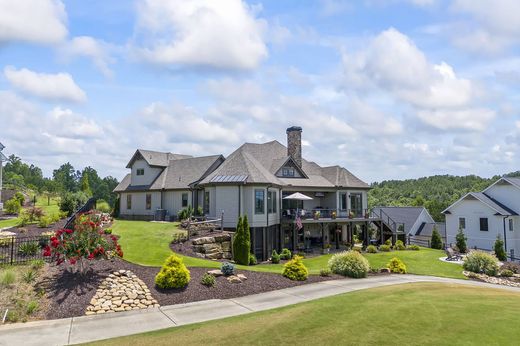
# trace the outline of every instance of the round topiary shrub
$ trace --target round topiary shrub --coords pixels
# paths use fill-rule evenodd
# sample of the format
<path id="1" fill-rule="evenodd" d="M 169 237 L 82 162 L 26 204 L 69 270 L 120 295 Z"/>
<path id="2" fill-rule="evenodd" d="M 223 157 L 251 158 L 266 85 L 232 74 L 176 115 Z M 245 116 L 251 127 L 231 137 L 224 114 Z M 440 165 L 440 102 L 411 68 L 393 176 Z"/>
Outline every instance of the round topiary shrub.
<path id="1" fill-rule="evenodd" d="M 290 250 L 286 248 L 283 248 L 280 254 L 280 259 L 283 260 L 290 260 L 292 256 L 292 255 Z"/>
<path id="2" fill-rule="evenodd" d="M 399 251 L 406 250 L 406 247 L 402 240 L 397 240 L 395 244 L 394 248 Z"/>
<path id="3" fill-rule="evenodd" d="M 303 281 L 307 279 L 308 275 L 308 270 L 305 266 L 302 261 L 302 257 L 298 256 L 294 256 L 294 258 L 286 263 L 283 270 L 282 275 L 292 280 L 299 281 Z"/>
<path id="4" fill-rule="evenodd" d="M 514 276 L 514 275 L 513 271 L 512 271 L 508 269 L 505 269 L 500 272 L 500 276 L 505 277 L 510 277 Z"/>
<path id="5" fill-rule="evenodd" d="M 368 272 L 370 268 L 368 261 L 365 257 L 358 252 L 354 251 L 345 251 L 334 255 L 328 260 L 328 265 L 332 272 L 338 274 L 349 277 L 356 278 L 361 278 L 366 277 Z"/>
<path id="6" fill-rule="evenodd" d="M 391 247 L 389 245 L 383 244 L 384 245 L 380 245 L 379 250 L 380 251 L 385 252 L 389 252 L 391 251 Z"/>
<path id="7" fill-rule="evenodd" d="M 494 256 L 490 254 L 483 251 L 476 250 L 469 253 L 464 259 L 463 268 L 468 271 L 476 273 L 483 273 L 490 276 L 496 276 L 499 270 L 498 259 Z"/>
<path id="8" fill-rule="evenodd" d="M 215 286 L 216 282 L 216 280 L 214 276 L 210 274 L 206 273 L 202 276 L 201 280 L 201 284 L 205 285 L 203 286 L 211 287 Z"/>
<path id="9" fill-rule="evenodd" d="M 410 245 L 406 248 L 409 250 L 418 251 L 420 250 L 420 247 L 417 245 L 414 244 Z"/>
<path id="10" fill-rule="evenodd" d="M 280 256 L 275 249 L 274 251 L 273 249 L 271 257 L 271 262 L 274 264 L 278 264 L 280 261 Z"/>
<path id="11" fill-rule="evenodd" d="M 256 265 L 257 263 L 257 259 L 255 255 L 251 253 L 249 255 L 249 265 Z"/>
<path id="12" fill-rule="evenodd" d="M 221 267 L 221 269 L 222 273 L 226 276 L 229 276 L 234 274 L 234 266 L 233 264 L 228 262 L 224 262 Z"/>
<path id="13" fill-rule="evenodd" d="M 378 252 L 376 246 L 372 245 L 368 245 L 370 246 L 367 246 L 366 251 L 368 253 L 376 253 Z"/>
<path id="14" fill-rule="evenodd" d="M 155 278 L 155 282 L 158 287 L 163 289 L 182 288 L 188 284 L 190 280 L 190 273 L 184 264 L 182 259 L 176 255 L 171 255 L 167 260 Z"/>
<path id="15" fill-rule="evenodd" d="M 405 274 L 407 273 L 407 269 L 405 264 L 398 258 L 395 257 L 391 259 L 387 265 L 387 266 L 391 273 Z"/>
<path id="16" fill-rule="evenodd" d="M 330 269 L 328 268 L 322 268 L 320 271 L 320 276 L 325 277 L 329 277 L 332 273 Z"/>

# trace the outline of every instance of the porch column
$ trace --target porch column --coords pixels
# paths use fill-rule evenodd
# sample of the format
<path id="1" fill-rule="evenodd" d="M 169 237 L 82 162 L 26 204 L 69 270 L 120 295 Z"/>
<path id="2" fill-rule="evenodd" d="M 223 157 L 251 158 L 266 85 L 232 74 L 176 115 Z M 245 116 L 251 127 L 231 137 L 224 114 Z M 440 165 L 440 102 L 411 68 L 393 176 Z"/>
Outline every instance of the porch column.
<path id="1" fill-rule="evenodd" d="M 342 226 L 341 238 L 343 242 L 347 241 L 348 243 L 348 235 L 347 231 L 348 233 L 347 225 L 342 225 L 341 228 Z"/>
<path id="2" fill-rule="evenodd" d="M 382 219 L 380 222 L 380 231 L 381 245 L 385 244 L 384 243 L 384 227 Z"/>
<path id="3" fill-rule="evenodd" d="M 323 223 L 319 224 L 321 225 L 322 239 L 322 248 L 324 251 L 325 247 L 325 233 Z"/>

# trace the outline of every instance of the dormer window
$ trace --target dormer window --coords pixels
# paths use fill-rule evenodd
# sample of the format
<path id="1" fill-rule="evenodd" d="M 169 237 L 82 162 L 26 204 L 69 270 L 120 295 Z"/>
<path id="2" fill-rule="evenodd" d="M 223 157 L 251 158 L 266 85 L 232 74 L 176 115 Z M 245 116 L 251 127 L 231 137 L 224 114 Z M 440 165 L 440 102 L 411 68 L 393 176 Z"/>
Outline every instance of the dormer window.
<path id="1" fill-rule="evenodd" d="M 292 168 L 283 168 L 282 171 L 282 176 L 287 177 L 294 177 L 295 173 L 294 169 Z"/>
<path id="2" fill-rule="evenodd" d="M 144 174 L 144 168 L 141 168 L 136 170 L 136 175 L 139 176 L 143 176 Z"/>

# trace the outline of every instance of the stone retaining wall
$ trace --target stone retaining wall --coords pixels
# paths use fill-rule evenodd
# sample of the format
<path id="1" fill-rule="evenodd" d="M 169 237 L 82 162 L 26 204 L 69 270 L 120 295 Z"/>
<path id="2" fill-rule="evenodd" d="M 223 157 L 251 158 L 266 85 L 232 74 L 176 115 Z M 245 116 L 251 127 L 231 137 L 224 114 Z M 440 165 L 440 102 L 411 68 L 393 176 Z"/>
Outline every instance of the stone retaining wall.
<path id="1" fill-rule="evenodd" d="M 197 238 L 192 240 L 192 248 L 195 253 L 202 258 L 213 259 L 232 259 L 231 246 L 231 235 L 225 232 L 219 234 Z"/>

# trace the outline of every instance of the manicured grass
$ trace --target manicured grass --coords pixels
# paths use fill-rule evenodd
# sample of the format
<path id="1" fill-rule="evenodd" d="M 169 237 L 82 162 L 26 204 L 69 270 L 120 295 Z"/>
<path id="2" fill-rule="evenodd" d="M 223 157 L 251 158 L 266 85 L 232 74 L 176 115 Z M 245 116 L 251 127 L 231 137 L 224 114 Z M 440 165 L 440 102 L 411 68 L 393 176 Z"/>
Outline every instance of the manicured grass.
<path id="1" fill-rule="evenodd" d="M 15 226 L 18 222 L 18 218 L 12 218 L 14 219 L 0 220 L 0 228 L 9 227 Z"/>
<path id="2" fill-rule="evenodd" d="M 170 345 L 174 343 L 180 345 L 269 345 L 300 344 L 338 345 L 501 345 L 516 344 L 520 337 L 520 328 L 513 327 L 520 324 L 520 294 L 504 290 L 432 283 L 416 283 L 363 290 L 272 310 L 224 319 L 98 342 L 91 345 Z"/>
<path id="3" fill-rule="evenodd" d="M 51 198 L 49 205 L 47 198 L 43 196 L 37 197 L 36 206 L 42 209 L 46 215 L 51 215 L 59 213 L 59 198 Z M 14 219 L 2 220 L 0 222 L 0 228 L 16 226 L 18 223 L 18 218 L 12 218 Z"/>

